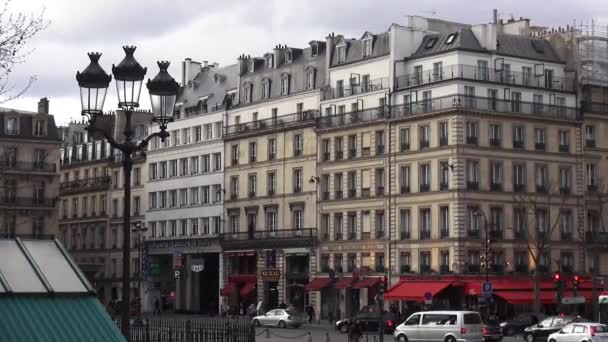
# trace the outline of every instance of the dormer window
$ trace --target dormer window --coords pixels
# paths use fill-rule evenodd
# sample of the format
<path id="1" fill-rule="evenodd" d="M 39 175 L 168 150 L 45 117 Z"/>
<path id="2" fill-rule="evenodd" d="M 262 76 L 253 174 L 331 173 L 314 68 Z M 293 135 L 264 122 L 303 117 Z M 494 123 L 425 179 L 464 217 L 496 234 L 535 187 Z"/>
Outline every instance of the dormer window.
<path id="1" fill-rule="evenodd" d="M 289 74 L 285 73 L 281 75 L 281 95 L 288 95 L 289 93 L 289 81 L 290 79 Z"/>
<path id="2" fill-rule="evenodd" d="M 429 49 L 433 47 L 437 41 L 437 39 L 438 38 L 434 37 L 430 39 L 429 39 L 425 47 L 427 49 Z"/>
<path id="3" fill-rule="evenodd" d="M 285 63 L 288 64 L 292 63 L 292 51 L 289 50 L 285 52 Z"/>
<path id="4" fill-rule="evenodd" d="M 366 57 L 371 56 L 372 52 L 372 40 L 371 38 L 367 38 L 362 41 L 363 43 L 363 57 Z"/>
<path id="5" fill-rule="evenodd" d="M 255 62 L 252 58 L 250 61 L 249 59 L 249 73 L 253 73 L 255 69 Z"/>
<path id="6" fill-rule="evenodd" d="M 249 83 L 248 83 L 244 85 L 243 94 L 243 101 L 244 103 L 248 103 L 252 102 L 252 85 Z"/>
<path id="7" fill-rule="evenodd" d="M 267 99 L 270 98 L 270 86 L 271 84 L 270 79 L 266 78 L 265 77 L 262 81 L 262 97 L 263 99 Z"/>
<path id="8" fill-rule="evenodd" d="M 315 68 L 311 67 L 308 67 L 306 70 L 306 88 L 307 90 L 311 90 L 315 88 L 315 72 L 316 72 Z"/>
<path id="9" fill-rule="evenodd" d="M 18 125 L 18 118 L 14 117 L 9 117 L 6 123 L 5 134 L 10 135 L 15 135 L 19 134 Z"/>
<path id="10" fill-rule="evenodd" d="M 346 61 L 346 45 L 340 45 L 342 46 L 337 46 L 337 61 L 338 63 L 342 63 Z"/>
<path id="11" fill-rule="evenodd" d="M 317 43 L 313 43 L 311 46 L 311 56 L 314 57 L 318 55 L 318 48 L 319 48 Z"/>
<path id="12" fill-rule="evenodd" d="M 453 33 L 449 35 L 448 36 L 446 40 L 445 44 L 448 45 L 452 44 L 457 36 L 457 33 Z"/>
<path id="13" fill-rule="evenodd" d="M 34 121 L 34 136 L 41 137 L 46 135 L 45 132 L 45 128 L 46 124 L 45 120 L 44 120 L 39 119 Z"/>
<path id="14" fill-rule="evenodd" d="M 270 54 L 266 56 L 266 61 L 265 61 L 267 70 L 268 69 L 272 69 L 273 67 L 273 55 L 270 55 Z"/>

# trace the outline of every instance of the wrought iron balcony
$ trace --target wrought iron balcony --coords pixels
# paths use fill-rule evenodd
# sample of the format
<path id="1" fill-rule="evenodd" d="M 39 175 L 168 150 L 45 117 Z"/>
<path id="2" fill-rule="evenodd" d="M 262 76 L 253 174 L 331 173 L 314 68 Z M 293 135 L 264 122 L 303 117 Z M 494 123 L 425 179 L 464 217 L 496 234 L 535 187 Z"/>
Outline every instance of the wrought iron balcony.
<path id="1" fill-rule="evenodd" d="M 474 136 L 467 136 L 466 139 L 466 144 L 473 145 L 478 145 L 478 137 Z"/>
<path id="2" fill-rule="evenodd" d="M 411 234 L 410 231 L 401 231 L 400 234 L 402 240 L 407 240 L 411 238 Z"/>
<path id="3" fill-rule="evenodd" d="M 474 191 L 479 190 L 479 182 L 469 181 L 467 181 L 467 190 L 472 190 Z"/>
<path id="4" fill-rule="evenodd" d="M 446 239 L 450 237 L 449 234 L 449 230 L 447 229 L 441 229 L 440 232 L 440 238 L 442 239 Z"/>
<path id="5" fill-rule="evenodd" d="M 586 139 L 585 143 L 585 147 L 590 148 L 595 148 L 596 146 L 596 141 L 592 139 Z"/>
<path id="6" fill-rule="evenodd" d="M 383 145 L 377 145 L 376 148 L 376 154 L 384 154 L 385 152 L 385 146 Z"/>
<path id="7" fill-rule="evenodd" d="M 14 232 L 10 232 L 7 234 L 8 233 L 3 233 L 1 237 L 4 238 L 8 238 L 10 239 L 15 238 L 19 238 L 25 240 L 53 240 L 56 236 L 52 234 L 14 234 Z"/>
<path id="8" fill-rule="evenodd" d="M 480 235 L 479 230 L 477 229 L 470 229 L 470 227 L 467 231 L 467 237 L 472 238 L 478 239 Z"/>
<path id="9" fill-rule="evenodd" d="M 349 189 L 348 192 L 348 198 L 355 198 L 356 196 L 356 190 L 354 189 Z"/>
<path id="10" fill-rule="evenodd" d="M 450 185 L 446 182 L 441 182 L 440 185 L 440 189 L 441 191 L 445 191 L 448 190 L 449 186 Z"/>
<path id="11" fill-rule="evenodd" d="M 26 208 L 49 209 L 54 209 L 56 201 L 54 198 L 44 198 L 24 197 L 0 196 L 0 207 L 21 208 Z"/>
<path id="12" fill-rule="evenodd" d="M 598 191 L 598 186 L 595 184 L 588 184 L 587 187 L 587 192 L 591 192 L 594 193 Z"/>
<path id="13" fill-rule="evenodd" d="M 225 248 L 243 249 L 252 248 L 279 248 L 302 247 L 308 247 L 316 245 L 318 241 L 318 232 L 316 228 L 304 228 L 302 229 L 293 229 L 256 231 L 229 233 L 224 233 L 220 234 L 220 244 Z"/>
<path id="14" fill-rule="evenodd" d="M 539 193 L 547 193 L 547 187 L 544 185 L 542 185 L 536 184 L 536 192 Z"/>
<path id="15" fill-rule="evenodd" d="M 371 188 L 362 188 L 361 191 L 361 197 L 365 198 L 370 197 L 371 192 L 370 189 Z M 350 198 L 350 194 L 349 192 L 349 196 Z M 352 197 L 354 197 L 353 195 Z"/>
<path id="16" fill-rule="evenodd" d="M 337 150 L 335 156 L 335 160 L 342 160 L 344 154 L 342 150 Z"/>
<path id="17" fill-rule="evenodd" d="M 334 240 L 343 240 L 343 236 L 342 232 L 336 232 Z"/>
<path id="18" fill-rule="evenodd" d="M 501 140 L 499 139 L 490 139 L 490 146 L 495 147 L 500 147 L 501 145 Z"/>
<path id="19" fill-rule="evenodd" d="M 400 272 L 403 273 L 410 273 L 411 271 L 411 266 L 409 265 L 401 265 L 400 268 Z"/>
<path id="20" fill-rule="evenodd" d="M 431 234 L 430 230 L 421 230 L 420 233 L 420 240 L 426 240 L 430 239 L 431 235 Z"/>
<path id="21" fill-rule="evenodd" d="M 359 84 L 352 84 L 348 86 L 339 87 L 331 88 L 327 88 L 322 92 L 321 97 L 322 101 L 362 94 L 375 91 L 384 89 L 388 89 L 389 85 L 388 78 L 377 78 L 379 79 L 370 80 L 366 82 L 362 82 Z"/>
<path id="22" fill-rule="evenodd" d="M 383 229 L 376 229 L 375 234 L 375 238 L 378 239 L 382 239 L 386 237 L 386 231 Z"/>
<path id="23" fill-rule="evenodd" d="M 471 264 L 467 265 L 467 273 L 472 274 L 479 274 L 481 271 L 481 265 L 479 264 Z"/>
<path id="24" fill-rule="evenodd" d="M 536 142 L 535 145 L 535 150 L 540 151 L 544 151 L 545 149 L 545 143 Z"/>
<path id="25" fill-rule="evenodd" d="M 444 274 L 443 275 L 451 273 L 450 272 L 450 270 L 448 265 L 440 265 L 439 271 L 440 269 L 440 274 Z"/>
<path id="26" fill-rule="evenodd" d="M 490 190 L 493 191 L 498 192 L 502 191 L 502 184 L 500 183 L 491 183 L 490 186 Z"/>
<path id="27" fill-rule="evenodd" d="M 516 192 L 524 192 L 526 191 L 525 184 L 513 184 L 513 191 Z"/>
<path id="28" fill-rule="evenodd" d="M 343 197 L 343 191 L 341 190 L 337 191 L 335 193 L 335 199 L 342 199 Z"/>
<path id="29" fill-rule="evenodd" d="M 329 161 L 330 159 L 330 153 L 328 152 L 324 152 L 323 155 L 323 161 Z"/>
<path id="30" fill-rule="evenodd" d="M 559 147 L 559 152 L 568 153 L 570 150 L 569 145 L 564 145 L 560 144 Z"/>
<path id="31" fill-rule="evenodd" d="M 355 149 L 349 149 L 349 154 L 348 152 L 349 159 L 351 159 L 356 158 L 357 152 L 357 150 Z"/>
<path id="32" fill-rule="evenodd" d="M 37 162 L 29 162 L 17 161 L 5 159 L 6 160 L 0 160 L 0 171 L 5 172 L 11 172 L 13 171 L 23 173 L 23 172 L 30 173 L 28 172 L 37 173 L 56 173 L 56 165 L 51 163 Z"/>
<path id="33" fill-rule="evenodd" d="M 592 231 L 587 231 L 585 235 L 586 239 L 587 242 L 597 244 L 607 244 L 608 242 L 608 232 Z"/>
<path id="34" fill-rule="evenodd" d="M 88 178 L 86 179 L 60 183 L 60 195 L 66 195 L 87 192 L 108 190 L 110 188 L 111 180 L 110 176 L 104 176 L 100 177 Z"/>
<path id="35" fill-rule="evenodd" d="M 426 192 L 430 191 L 430 184 L 420 184 L 419 189 L 420 192 Z"/>
<path id="36" fill-rule="evenodd" d="M 430 265 L 425 264 L 421 264 L 420 267 L 420 273 L 429 273 L 431 270 Z"/>
<path id="37" fill-rule="evenodd" d="M 521 230 L 515 230 L 514 234 L 514 238 L 517 239 L 526 239 L 526 235 L 525 231 Z"/>
<path id="38" fill-rule="evenodd" d="M 229 139 L 237 136 L 253 134 L 270 130 L 281 129 L 308 124 L 313 124 L 319 115 L 319 110 L 307 110 L 302 112 L 298 112 L 277 117 L 232 125 L 225 127 L 225 138 Z"/>
<path id="39" fill-rule="evenodd" d="M 401 185 L 400 190 L 401 194 L 409 193 L 410 191 L 410 187 L 405 185 Z"/>
<path id="40" fill-rule="evenodd" d="M 503 274 L 504 272 L 504 266 L 501 264 L 492 264 L 490 267 L 490 272 L 494 274 Z"/>
<path id="41" fill-rule="evenodd" d="M 328 191 L 324 191 L 323 193 L 322 191 L 322 197 L 321 195 L 322 200 L 329 200 L 330 196 L 330 193 Z"/>
<path id="42" fill-rule="evenodd" d="M 441 138 L 440 139 L 440 146 L 447 146 L 448 144 L 448 139 L 447 137 L 443 137 Z"/>
<path id="43" fill-rule="evenodd" d="M 385 191 L 384 186 L 378 186 L 376 189 L 376 196 L 379 196 L 384 195 Z"/>
<path id="44" fill-rule="evenodd" d="M 501 240 L 503 236 L 503 231 L 500 229 L 494 229 L 489 231 L 490 238 L 493 240 Z"/>
<path id="45" fill-rule="evenodd" d="M 525 73 L 512 71 L 508 73 L 487 68 L 472 65 L 454 64 L 438 69 L 434 69 L 424 70 L 421 72 L 398 76 L 395 79 L 395 88 L 400 89 L 409 88 L 439 82 L 446 80 L 460 79 L 496 83 L 502 84 L 506 86 L 517 86 L 539 88 L 557 91 L 572 92 L 576 91 L 575 79 L 570 77 L 552 77 L 551 82 L 545 82 L 544 76 L 537 77 L 533 75 Z"/>
<path id="46" fill-rule="evenodd" d="M 401 143 L 400 146 L 400 151 L 406 151 L 410 150 L 410 144 L 408 143 Z"/>
<path id="47" fill-rule="evenodd" d="M 428 148 L 430 144 L 429 140 L 420 140 L 419 144 L 421 149 L 426 148 Z"/>

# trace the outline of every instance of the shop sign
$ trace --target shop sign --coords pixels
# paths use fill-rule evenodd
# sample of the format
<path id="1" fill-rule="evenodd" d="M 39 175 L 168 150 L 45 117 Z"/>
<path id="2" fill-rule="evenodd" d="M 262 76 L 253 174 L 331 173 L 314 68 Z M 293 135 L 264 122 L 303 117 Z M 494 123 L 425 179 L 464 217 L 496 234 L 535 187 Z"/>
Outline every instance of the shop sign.
<path id="1" fill-rule="evenodd" d="M 327 245 L 322 247 L 322 251 L 358 251 L 363 250 L 361 251 L 374 250 L 383 250 L 384 246 L 381 244 L 341 244 L 339 245 Z"/>
<path id="2" fill-rule="evenodd" d="M 279 269 L 262 269 L 264 270 L 260 270 L 259 274 L 261 279 L 264 281 L 276 280 L 280 279 L 281 274 Z"/>
<path id="3" fill-rule="evenodd" d="M 150 264 L 150 275 L 155 277 L 160 276 L 160 265 L 156 263 L 152 263 L 154 264 Z"/>
<path id="4" fill-rule="evenodd" d="M 149 243 L 149 247 L 155 249 L 183 248 L 202 247 L 206 247 L 211 246 L 214 240 L 204 239 L 191 239 L 189 240 L 181 240 L 159 241 L 154 241 Z"/>
<path id="5" fill-rule="evenodd" d="M 191 268 L 192 272 L 200 272 L 204 270 L 204 264 L 202 265 L 192 265 Z"/>

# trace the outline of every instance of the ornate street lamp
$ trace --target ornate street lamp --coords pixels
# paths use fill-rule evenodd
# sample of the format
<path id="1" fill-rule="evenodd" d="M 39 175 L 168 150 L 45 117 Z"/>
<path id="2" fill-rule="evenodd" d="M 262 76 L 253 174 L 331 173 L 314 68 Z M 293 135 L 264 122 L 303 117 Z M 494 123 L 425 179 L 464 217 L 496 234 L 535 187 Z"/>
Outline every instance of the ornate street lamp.
<path id="1" fill-rule="evenodd" d="M 99 64 L 100 53 L 88 53 L 91 63 L 81 72 L 77 72 L 76 77 L 80 90 L 82 109 L 82 115 L 88 118 L 87 132 L 101 134 L 110 145 L 122 153 L 122 162 L 124 177 L 123 236 L 123 263 L 122 282 L 121 329 L 124 336 L 129 337 L 130 277 L 130 245 L 131 219 L 130 214 L 132 157 L 134 153 L 144 150 L 152 138 L 157 137 L 164 141 L 169 135 L 166 130 L 168 124 L 172 119 L 179 84 L 166 72 L 170 62 L 159 62 L 160 72 L 154 79 L 148 82 L 148 88 L 150 93 L 154 115 L 153 122 L 158 122 L 160 130 L 148 136 L 138 143 L 133 142 L 134 134 L 131 124 L 132 111 L 139 106 L 139 99 L 142 83 L 147 70 L 136 61 L 133 55 L 136 49 L 134 46 L 124 46 L 126 56 L 120 63 L 112 68 L 116 84 L 119 102 L 118 107 L 123 110 L 125 117 L 124 140 L 118 141 L 105 130 L 95 126 L 97 119 L 103 116 L 103 107 L 107 90 L 112 77 L 106 73 Z"/>

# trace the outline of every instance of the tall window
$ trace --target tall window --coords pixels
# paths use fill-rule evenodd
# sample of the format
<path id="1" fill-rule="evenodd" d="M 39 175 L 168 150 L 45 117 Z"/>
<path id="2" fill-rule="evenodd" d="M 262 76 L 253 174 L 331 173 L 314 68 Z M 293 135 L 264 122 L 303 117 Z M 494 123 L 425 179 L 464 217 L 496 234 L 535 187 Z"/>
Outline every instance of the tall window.
<path id="1" fill-rule="evenodd" d="M 402 193 L 406 193 L 410 192 L 410 166 L 401 166 L 400 169 L 399 177 L 400 181 L 400 192 Z"/>
<path id="2" fill-rule="evenodd" d="M 466 169 L 467 177 L 467 189 L 472 190 L 478 190 L 479 186 L 479 161 L 475 160 L 467 160 L 465 165 Z"/>
<path id="3" fill-rule="evenodd" d="M 405 127 L 407 128 L 401 128 L 400 131 L 400 149 L 401 151 L 405 151 L 410 149 L 410 131 L 409 127 Z"/>
<path id="4" fill-rule="evenodd" d="M 490 180 L 491 190 L 494 191 L 498 191 L 502 190 L 502 162 L 498 161 L 490 161 Z"/>
<path id="5" fill-rule="evenodd" d="M 426 125 L 422 125 L 424 126 L 420 126 L 419 130 L 420 140 L 420 148 L 428 148 L 430 143 L 430 126 Z"/>
<path id="6" fill-rule="evenodd" d="M 448 122 L 440 122 L 439 125 L 440 143 L 439 141 L 441 147 L 442 146 L 448 145 Z"/>
<path id="7" fill-rule="evenodd" d="M 525 164 L 518 163 L 514 163 L 516 164 L 513 164 L 513 181 L 514 191 L 518 192 L 525 191 L 526 179 L 526 169 Z"/>
<path id="8" fill-rule="evenodd" d="M 442 190 L 447 190 L 449 187 L 449 177 L 450 167 L 447 161 L 441 161 L 439 164 L 439 168 L 440 188 Z"/>
<path id="9" fill-rule="evenodd" d="M 514 232 L 515 238 L 521 239 L 526 238 L 527 223 L 527 219 L 526 209 L 517 207 L 513 209 L 513 216 Z"/>
<path id="10" fill-rule="evenodd" d="M 303 170 L 300 168 L 298 168 L 293 170 L 293 175 L 294 193 L 299 193 L 303 191 Z"/>
<path id="11" fill-rule="evenodd" d="M 519 148 L 523 149 L 525 144 L 525 133 L 524 126 L 518 126 L 520 125 L 516 126 L 513 126 L 513 148 Z"/>
<path id="12" fill-rule="evenodd" d="M 254 174 L 250 174 L 248 177 L 248 185 L 249 197 L 254 197 L 256 196 L 257 182 L 257 176 Z"/>
<path id="13" fill-rule="evenodd" d="M 420 239 L 428 239 L 430 238 L 431 226 L 431 209 L 429 208 L 424 208 L 419 210 L 419 223 L 420 235 Z"/>
<path id="14" fill-rule="evenodd" d="M 296 134 L 295 133 L 293 142 L 294 144 L 294 156 L 301 156 L 303 151 L 303 147 L 302 134 Z"/>
<path id="15" fill-rule="evenodd" d="M 296 209 L 292 211 L 293 224 L 293 228 L 299 230 L 303 229 L 303 213 L 301 209 Z"/>
<path id="16" fill-rule="evenodd" d="M 239 161 L 239 145 L 237 144 L 231 146 L 231 153 L 232 161 L 232 165 L 238 165 Z"/>
<path id="17" fill-rule="evenodd" d="M 208 173 L 210 170 L 210 157 L 207 153 L 206 155 L 203 155 L 201 159 L 202 159 L 202 173 Z"/>
<path id="18" fill-rule="evenodd" d="M 477 71 L 478 79 L 481 80 L 485 81 L 489 80 L 489 74 L 488 61 L 484 60 L 478 60 L 477 63 Z"/>
<path id="19" fill-rule="evenodd" d="M 340 63 L 345 62 L 346 60 L 346 46 L 344 45 L 340 45 L 342 46 L 337 46 L 337 62 Z"/>
<path id="20" fill-rule="evenodd" d="M 449 207 L 445 206 L 441 206 L 443 207 L 440 207 L 440 232 L 441 238 L 445 238 L 449 237 L 449 230 L 450 222 Z"/>
<path id="21" fill-rule="evenodd" d="M 535 149 L 538 150 L 545 150 L 545 129 L 543 128 L 535 128 Z"/>
<path id="22" fill-rule="evenodd" d="M 276 140 L 275 138 L 272 138 L 268 139 L 268 159 L 270 160 L 274 160 L 276 157 Z"/>
<path id="23" fill-rule="evenodd" d="M 267 187 L 269 196 L 272 196 L 276 194 L 276 172 L 269 172 L 268 175 Z"/>
<path id="24" fill-rule="evenodd" d="M 571 167 L 562 166 L 564 167 L 560 167 L 560 191 L 562 194 L 566 194 L 570 193 L 571 185 Z"/>
<path id="25" fill-rule="evenodd" d="M 251 163 L 256 162 L 257 158 L 257 143 L 255 142 L 250 142 L 249 145 L 249 162 Z"/>
<path id="26" fill-rule="evenodd" d="M 281 95 L 285 95 L 289 94 L 289 83 L 290 77 L 287 75 L 283 75 L 280 81 L 281 87 Z"/>
<path id="27" fill-rule="evenodd" d="M 411 235 L 411 223 L 410 210 L 408 209 L 401 209 L 400 212 L 400 233 L 401 239 L 410 239 Z"/>
<path id="28" fill-rule="evenodd" d="M 569 143 L 570 137 L 569 130 L 559 130 L 559 151 L 562 152 L 569 152 Z"/>
<path id="29" fill-rule="evenodd" d="M 537 164 L 536 167 L 536 172 L 535 176 L 536 180 L 536 191 L 539 192 L 545 192 L 548 190 L 547 187 L 547 166 L 544 164 Z"/>
<path id="30" fill-rule="evenodd" d="M 276 212 L 271 210 L 268 210 L 266 214 L 266 226 L 268 231 L 276 231 L 277 229 L 277 223 Z"/>
<path id="31" fill-rule="evenodd" d="M 365 39 L 362 41 L 363 45 L 363 57 L 366 57 L 371 56 L 372 52 L 372 39 L 370 38 L 366 39 Z"/>
<path id="32" fill-rule="evenodd" d="M 478 123 L 475 121 L 467 121 L 466 124 L 466 143 L 468 144 L 477 145 L 478 141 Z"/>
<path id="33" fill-rule="evenodd" d="M 421 164 L 419 170 L 420 168 L 419 180 L 420 178 L 420 192 L 425 192 L 430 190 L 431 174 L 431 169 L 430 164 L 426 163 L 427 164 Z"/>

